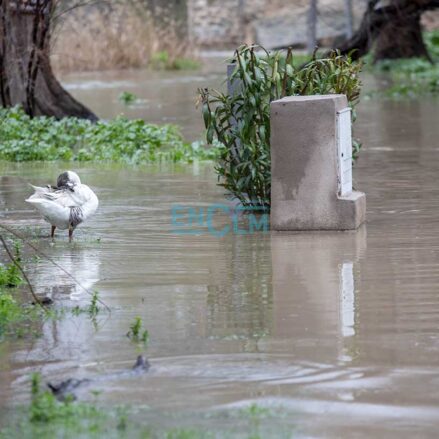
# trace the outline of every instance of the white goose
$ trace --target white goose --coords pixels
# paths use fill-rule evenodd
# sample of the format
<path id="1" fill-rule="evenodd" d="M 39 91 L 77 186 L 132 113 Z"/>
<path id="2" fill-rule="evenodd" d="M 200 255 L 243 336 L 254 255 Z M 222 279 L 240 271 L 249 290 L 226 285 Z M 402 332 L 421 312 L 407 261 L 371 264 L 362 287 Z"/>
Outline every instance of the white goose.
<path id="1" fill-rule="evenodd" d="M 73 232 L 78 225 L 86 220 L 96 212 L 99 202 L 97 197 L 91 189 L 86 185 L 82 184 L 78 175 L 71 171 L 66 171 L 58 176 L 56 188 L 52 186 L 40 187 L 32 186 L 36 192 L 25 201 L 36 207 L 46 221 L 52 225 L 51 236 L 53 238 L 57 227 L 62 230 L 69 229 L 69 240 L 72 242 Z"/>

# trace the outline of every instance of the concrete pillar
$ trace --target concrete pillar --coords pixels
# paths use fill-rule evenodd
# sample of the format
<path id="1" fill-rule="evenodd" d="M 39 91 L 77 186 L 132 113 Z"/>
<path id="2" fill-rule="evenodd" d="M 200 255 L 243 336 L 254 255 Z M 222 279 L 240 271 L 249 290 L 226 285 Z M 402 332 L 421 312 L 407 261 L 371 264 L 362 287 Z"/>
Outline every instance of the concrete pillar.
<path id="1" fill-rule="evenodd" d="M 366 203 L 365 194 L 352 190 L 352 156 L 351 117 L 346 95 L 289 96 L 271 104 L 271 152 L 272 168 L 271 209 L 271 230 L 347 230 L 356 229 L 365 221 Z"/>

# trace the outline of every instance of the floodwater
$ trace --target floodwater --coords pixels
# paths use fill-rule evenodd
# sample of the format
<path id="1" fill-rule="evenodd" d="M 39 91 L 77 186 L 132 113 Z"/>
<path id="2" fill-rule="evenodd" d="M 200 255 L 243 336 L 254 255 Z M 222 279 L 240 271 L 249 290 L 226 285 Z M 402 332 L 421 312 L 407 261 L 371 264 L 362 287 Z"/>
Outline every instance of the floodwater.
<path id="1" fill-rule="evenodd" d="M 200 110 L 196 108 L 197 94 L 198 88 L 211 87 L 222 89 L 226 64 L 223 60 L 214 62 L 208 60 L 203 65 L 202 69 L 188 72 L 150 71 L 141 70 L 121 71 L 95 72 L 67 75 L 64 79 L 63 85 L 77 98 L 95 111 L 101 118 L 110 119 L 122 114 L 129 118 L 141 118 L 152 123 L 162 123 L 177 124 L 182 128 L 182 132 L 188 140 L 199 140 L 203 129 L 203 125 Z M 130 105 L 125 105 L 119 98 L 122 92 L 131 92 L 137 97 L 137 101 Z"/>
<path id="2" fill-rule="evenodd" d="M 92 400 L 91 390 L 100 390 L 99 400 L 107 404 L 134 404 L 148 408 L 148 422 L 165 426 L 200 426 L 217 430 L 240 420 L 232 417 L 217 418 L 214 413 L 231 411 L 254 404 L 273 409 L 274 414 L 261 421 L 262 437 L 344 437 L 437 438 L 439 427 L 439 151 L 438 100 L 389 102 L 384 100 L 365 100 L 360 106 L 356 132 L 365 145 L 354 174 L 355 186 L 367 194 L 368 211 L 367 224 L 356 232 L 227 234 L 221 238 L 201 229 L 194 234 L 182 234 L 172 219 L 172 206 L 181 205 L 201 209 L 225 201 L 211 165 L 121 167 L 86 165 L 73 167 L 97 193 L 101 202 L 99 212 L 90 222 L 78 228 L 75 242 L 71 246 L 61 232 L 53 245 L 47 237 L 49 229 L 23 201 L 29 191 L 26 183 L 51 183 L 62 168 L 60 164 L 0 164 L 0 221 L 19 226 L 46 252 L 91 290 L 98 290 L 103 301 L 111 308 L 111 316 L 103 308 L 95 325 L 85 316 L 46 322 L 42 336 L 32 341 L 11 341 L 0 346 L 0 409 L 28 401 L 30 372 L 40 371 L 45 380 L 91 377 L 130 368 L 140 349 L 125 336 L 134 318 L 140 315 L 151 337 L 146 353 L 153 367 L 142 377 L 99 382 L 80 392 L 80 400 Z M 183 73 L 161 88 L 157 78 L 146 82 L 145 96 L 152 94 L 150 108 L 128 110 L 144 117 L 154 114 L 158 123 L 167 115 L 196 138 L 201 129 L 197 113 L 192 111 L 194 88 L 220 80 L 216 73 L 201 72 L 197 78 Z M 29 265 L 29 274 L 39 293 L 52 296 L 58 304 L 87 304 L 90 298 L 64 274 L 44 260 Z M 104 117 L 118 113 L 117 95 L 126 85 L 89 87 L 86 75 L 67 81 L 72 91 Z M 231 216 L 219 211 L 215 217 L 217 229 L 232 222 Z M 123 80 L 135 84 L 141 72 L 134 72 Z M 120 81 L 116 72 L 98 81 Z M 155 111 L 162 104 L 164 113 Z"/>

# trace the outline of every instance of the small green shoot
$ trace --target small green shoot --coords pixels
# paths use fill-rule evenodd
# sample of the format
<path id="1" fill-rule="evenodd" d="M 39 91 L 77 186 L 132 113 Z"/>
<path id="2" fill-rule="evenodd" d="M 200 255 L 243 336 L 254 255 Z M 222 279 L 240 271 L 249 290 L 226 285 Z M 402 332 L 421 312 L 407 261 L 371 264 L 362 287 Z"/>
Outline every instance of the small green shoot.
<path id="1" fill-rule="evenodd" d="M 96 317 L 100 311 L 100 309 L 98 305 L 99 301 L 99 295 L 98 291 L 93 291 L 91 302 L 88 308 L 88 312 L 91 318 L 92 317 Z"/>
<path id="2" fill-rule="evenodd" d="M 147 345 L 149 338 L 149 334 L 147 330 L 146 329 L 142 329 L 143 325 L 142 320 L 140 317 L 136 317 L 130 327 L 130 329 L 128 333 L 127 334 L 128 338 L 135 342 L 142 342 Z"/>
<path id="3" fill-rule="evenodd" d="M 130 105 L 136 102 L 138 99 L 135 94 L 125 91 L 119 95 L 119 101 L 125 104 L 126 105 Z"/>

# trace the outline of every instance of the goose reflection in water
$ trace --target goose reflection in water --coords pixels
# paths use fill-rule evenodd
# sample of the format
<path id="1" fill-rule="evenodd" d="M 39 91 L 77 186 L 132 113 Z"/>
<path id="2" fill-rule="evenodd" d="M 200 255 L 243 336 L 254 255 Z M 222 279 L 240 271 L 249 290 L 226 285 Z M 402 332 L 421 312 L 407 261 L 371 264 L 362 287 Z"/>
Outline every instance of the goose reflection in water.
<path id="1" fill-rule="evenodd" d="M 69 248 L 65 247 L 60 258 L 54 257 L 57 263 L 68 273 L 72 275 L 74 279 L 48 261 L 43 260 L 38 264 L 32 277 L 32 281 L 37 291 L 44 294 L 52 299 L 69 299 L 74 301 L 78 301 L 89 298 L 87 292 L 92 292 L 95 284 L 100 280 L 100 260 L 98 252 L 94 249 L 87 249 Z"/>

